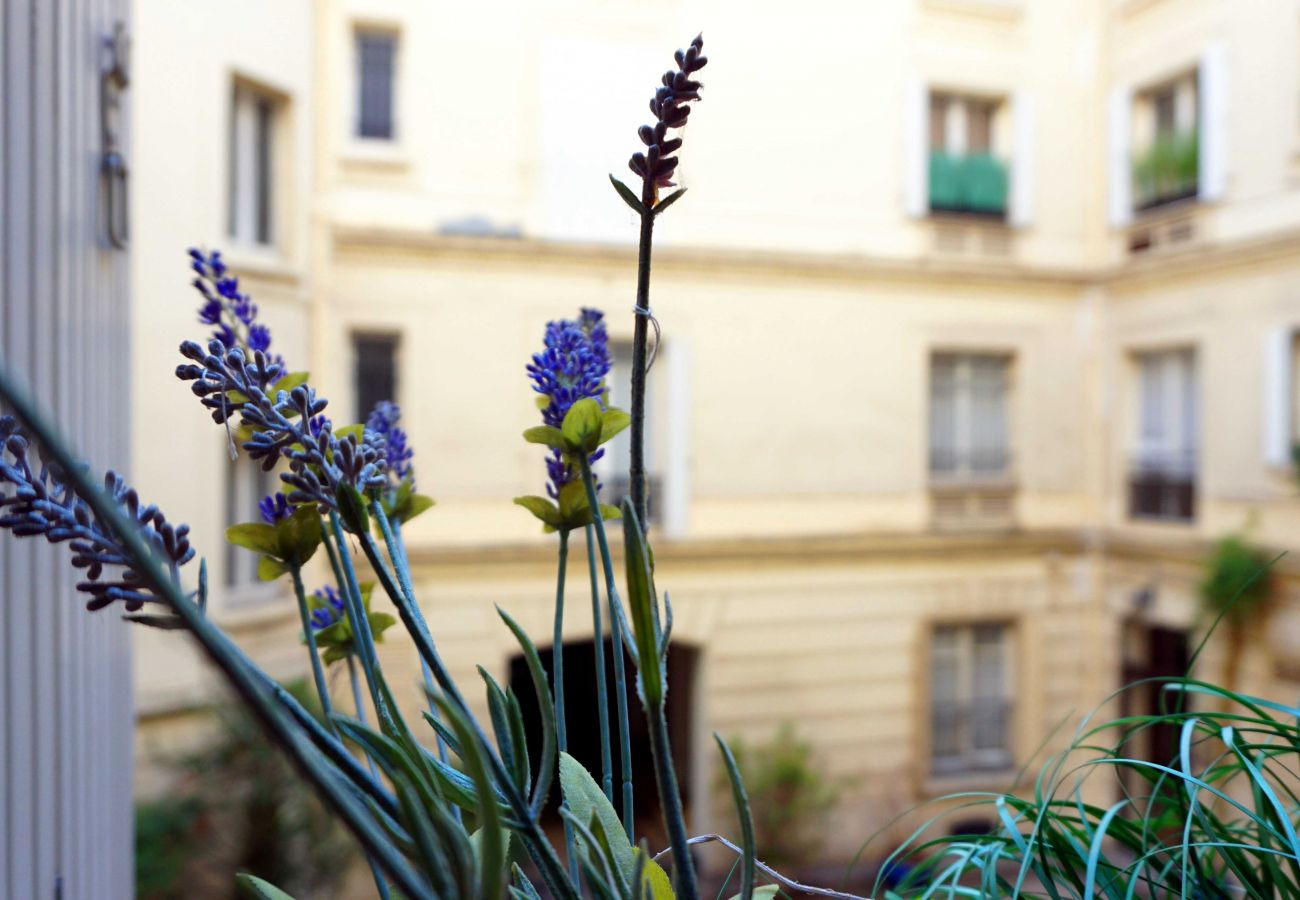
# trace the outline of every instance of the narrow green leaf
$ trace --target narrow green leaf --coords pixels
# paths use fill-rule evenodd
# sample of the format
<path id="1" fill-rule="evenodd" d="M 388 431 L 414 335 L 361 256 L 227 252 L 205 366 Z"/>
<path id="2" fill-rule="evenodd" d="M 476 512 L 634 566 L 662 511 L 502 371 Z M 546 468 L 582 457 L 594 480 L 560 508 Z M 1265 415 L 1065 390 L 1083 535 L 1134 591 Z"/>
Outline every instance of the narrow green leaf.
<path id="1" fill-rule="evenodd" d="M 427 495 L 419 494 L 413 494 L 399 512 L 397 520 L 403 524 L 407 523 L 424 512 L 436 505 L 436 501 Z"/>
<path id="2" fill-rule="evenodd" d="M 537 891 L 518 864 L 512 864 L 514 883 L 510 889 L 513 900 L 542 900 Z"/>
<path id="3" fill-rule="evenodd" d="M 638 686 L 648 709 L 659 709 L 664 702 L 665 678 L 659 651 L 656 602 L 646 543 L 631 501 L 628 497 L 623 501 L 625 553 L 629 606 L 639 665 Z"/>
<path id="4" fill-rule="evenodd" d="M 656 217 L 677 201 L 680 197 L 686 193 L 687 188 L 681 188 L 666 197 L 654 206 L 652 212 Z"/>
<path id="5" fill-rule="evenodd" d="M 557 749 L 556 744 L 557 723 L 554 702 L 548 680 L 535 647 L 531 640 L 519 625 L 505 612 L 498 607 L 498 614 L 514 635 L 522 650 L 533 682 L 535 694 L 542 721 L 542 746 L 537 779 L 530 802 L 534 811 L 539 812 L 546 801 L 554 776 Z"/>
<path id="6" fill-rule="evenodd" d="M 502 838 L 502 821 L 497 796 L 489 780 L 482 748 L 464 714 L 454 705 L 437 699 L 438 708 L 456 733 L 463 752 L 462 760 L 475 785 L 478 801 L 476 809 L 482 835 L 479 846 L 479 882 L 476 896 L 496 900 L 503 894 L 505 883 L 506 848 Z"/>
<path id="7" fill-rule="evenodd" d="M 150 627 L 166 630 L 183 630 L 187 627 L 183 619 L 178 616 L 172 615 L 142 614 L 127 614 L 122 616 L 123 620 Z"/>
<path id="8" fill-rule="evenodd" d="M 752 893 L 753 900 L 771 900 L 779 895 L 779 885 L 769 884 L 754 889 Z M 743 894 L 738 894 L 733 896 L 730 900 L 741 900 Z"/>
<path id="9" fill-rule="evenodd" d="M 264 880 L 247 873 L 238 873 L 235 878 L 235 882 L 242 895 L 255 900 L 295 900 L 290 895 Z"/>
<path id="10" fill-rule="evenodd" d="M 752 900 L 754 892 L 753 887 L 756 874 L 756 844 L 752 817 L 749 801 L 742 777 L 733 754 L 722 736 L 715 731 L 714 738 L 719 748 L 730 784 L 734 803 L 741 828 L 742 838 L 742 890 L 738 896 L 743 900 Z"/>
<path id="11" fill-rule="evenodd" d="M 336 501 L 340 517 L 348 530 L 357 535 L 367 535 L 369 528 L 369 515 L 366 509 L 366 502 L 357 489 L 348 483 L 341 482 L 336 490 Z"/>
<path id="12" fill-rule="evenodd" d="M 614 188 L 619 195 L 630 208 L 639 215 L 647 215 L 647 210 L 637 195 L 628 186 L 618 179 L 613 174 L 609 174 L 609 179 Z"/>
<path id="13" fill-rule="evenodd" d="M 490 718 L 497 743 L 500 757 L 509 766 L 516 785 L 524 795 L 528 792 L 529 773 L 519 765 L 519 760 L 513 741 L 514 735 L 510 726 L 509 715 L 505 693 L 495 679 L 481 664 L 477 669 L 485 684 Z"/>
<path id="14" fill-rule="evenodd" d="M 590 822 L 594 816 L 599 819 L 622 877 L 630 879 L 637 865 L 634 848 L 628 841 L 619 816 L 598 784 L 578 761 L 566 753 L 560 753 L 560 775 L 563 797 L 575 820 L 579 822 Z M 662 868 L 651 859 L 644 864 L 643 877 L 655 899 L 673 897 L 671 882 Z M 590 850 L 596 853 L 597 847 Z"/>

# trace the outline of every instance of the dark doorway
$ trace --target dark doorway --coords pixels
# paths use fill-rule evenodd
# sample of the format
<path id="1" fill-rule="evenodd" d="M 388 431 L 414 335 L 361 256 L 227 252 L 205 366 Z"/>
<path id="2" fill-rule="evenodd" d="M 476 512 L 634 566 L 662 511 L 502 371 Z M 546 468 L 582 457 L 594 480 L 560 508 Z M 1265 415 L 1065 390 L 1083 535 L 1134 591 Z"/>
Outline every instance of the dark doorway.
<path id="1" fill-rule="evenodd" d="M 1122 717 L 1139 716 L 1158 716 L 1175 710 L 1175 704 L 1183 702 L 1183 694 L 1164 690 L 1165 680 L 1186 676 L 1190 657 L 1187 634 L 1185 630 L 1152 625 L 1136 620 L 1129 620 L 1124 627 L 1123 685 L 1132 685 L 1121 694 L 1121 713 Z M 1179 752 L 1180 726 L 1175 722 L 1164 721 L 1134 731 L 1123 746 L 1124 755 L 1162 765 L 1169 765 Z M 1126 776 L 1125 788 L 1131 792 L 1143 790 L 1134 777 L 1136 773 L 1127 768 L 1122 769 Z"/>
<path id="2" fill-rule="evenodd" d="M 587 640 L 563 645 L 569 752 L 601 782 L 602 763 L 595 670 L 594 642 Z M 670 737 L 683 802 L 689 806 L 691 799 L 691 716 L 698 651 L 692 647 L 674 643 L 669 654 L 667 708 Z M 657 793 L 646 718 L 635 687 L 635 670 L 629 657 L 625 656 L 634 789 L 634 805 L 637 835 L 662 836 Z M 520 700 L 534 773 L 541 744 L 540 719 L 534 689 L 522 656 L 515 656 L 510 665 L 510 686 Z M 621 811 L 618 724 L 610 640 L 604 642 L 616 808 Z M 552 790 L 544 816 L 552 824 L 558 823 L 559 781 Z M 548 676 L 552 676 L 553 650 L 538 651 Z"/>

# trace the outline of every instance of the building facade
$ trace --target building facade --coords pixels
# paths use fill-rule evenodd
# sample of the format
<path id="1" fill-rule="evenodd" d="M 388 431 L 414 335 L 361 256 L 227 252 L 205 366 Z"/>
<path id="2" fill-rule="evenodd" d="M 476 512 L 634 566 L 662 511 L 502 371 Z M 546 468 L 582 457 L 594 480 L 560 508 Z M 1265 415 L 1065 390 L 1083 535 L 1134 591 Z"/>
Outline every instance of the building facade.
<path id="1" fill-rule="evenodd" d="M 674 597 L 681 704 L 674 713 L 694 831 L 714 822 L 711 731 L 759 740 L 790 719 L 848 784 L 831 850 L 843 856 L 903 808 L 959 788 L 1006 788 L 1063 717 L 1084 714 L 1128 677 L 1177 671 L 1202 626 L 1196 590 L 1210 542 L 1234 530 L 1280 552 L 1300 534 L 1290 451 L 1296 436 L 1300 278 L 1300 7 L 1290 0 L 1237 4 L 1222 0 L 907 0 L 850 11 L 837 2 L 804 3 L 796 20 L 731 0 L 645 5 L 487 3 L 469 8 L 370 0 L 187 7 L 137 0 L 141 54 L 157 77 L 139 93 L 138 140 L 152 157 L 137 183 L 135 396 L 143 408 L 133 462 L 143 492 L 190 521 L 220 585 L 213 613 L 278 676 L 306 671 L 292 601 L 256 583 L 246 560 L 220 550 L 222 526 L 249 518 L 266 489 L 170 378 L 176 342 L 197 332 L 182 266 L 187 245 L 222 246 L 292 361 L 304 360 L 339 420 L 360 420 L 376 398 L 401 403 L 422 486 L 439 504 L 407 531 L 420 596 L 449 663 L 467 685 L 478 663 L 507 679 L 515 646 L 492 609 L 507 607 L 534 636 L 549 635 L 554 545 L 509 498 L 538 491 L 545 476 L 539 451 L 518 436 L 537 416 L 523 368 L 547 321 L 592 305 L 609 311 L 617 396 L 632 330 L 636 224 L 604 177 L 624 174 L 648 97 L 674 49 L 703 27 L 711 66 L 681 154 L 686 197 L 657 228 L 652 303 L 664 333 L 651 379 L 649 454 L 659 583 Z M 141 741 L 161 740 L 211 695 L 212 677 L 173 636 L 136 635 Z M 1242 688 L 1281 697 L 1300 685 L 1300 616 L 1290 602 L 1300 570 L 1280 562 L 1276 603 L 1245 661 Z M 416 657 L 397 641 L 383 649 L 415 705 Z M 592 637 L 589 619 L 567 622 L 575 651 Z"/>

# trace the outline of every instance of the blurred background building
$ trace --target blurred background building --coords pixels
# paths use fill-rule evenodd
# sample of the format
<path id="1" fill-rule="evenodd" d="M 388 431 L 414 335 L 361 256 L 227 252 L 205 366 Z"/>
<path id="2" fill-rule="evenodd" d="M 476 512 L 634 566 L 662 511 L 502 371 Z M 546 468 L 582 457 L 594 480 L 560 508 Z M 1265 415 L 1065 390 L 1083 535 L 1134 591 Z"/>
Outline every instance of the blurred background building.
<path id="1" fill-rule="evenodd" d="M 407 531 L 419 589 L 439 644 L 466 685 L 478 663 L 508 680 L 515 646 L 492 609 L 507 607 L 535 637 L 550 634 L 554 544 L 510 498 L 540 491 L 542 452 L 519 437 L 538 417 L 523 368 L 547 321 L 593 305 L 610 313 L 616 399 L 629 378 L 636 224 L 605 178 L 623 176 L 653 88 L 675 49 L 703 28 L 710 62 L 681 156 L 686 197 L 657 227 L 653 303 L 664 337 L 651 379 L 650 468 L 658 573 L 676 608 L 673 715 L 694 831 L 719 825 L 711 731 L 759 741 L 790 720 L 846 785 L 828 852 L 844 857 L 904 807 L 959 788 L 1005 789 L 1045 739 L 1047 752 L 1068 741 L 1054 726 L 1086 712 L 1127 679 L 1182 671 L 1206 622 L 1196 590 L 1212 540 L 1243 528 L 1260 547 L 1281 552 L 1300 541 L 1291 448 L 1296 438 L 1300 267 L 1300 8 L 1294 0 L 907 0 L 855 5 L 815 0 L 791 8 L 724 0 L 454 4 L 389 0 L 135 2 L 133 474 L 143 494 L 191 524 L 214 577 L 213 614 L 278 677 L 306 671 L 293 600 L 256 580 L 251 556 L 222 549 L 225 525 L 251 519 L 274 482 L 240 459 L 172 375 L 178 341 L 199 335 L 185 248 L 222 247 L 293 368 L 310 368 L 337 422 L 361 419 L 377 399 L 401 403 L 422 489 L 439 503 Z M 135 635 L 140 791 L 157 790 L 150 754 L 186 740 L 216 683 L 183 639 L 142 630 Z M 1272 612 L 1251 622 L 1239 686 L 1281 700 L 1300 692 L 1300 568 L 1277 564 Z M 395 640 L 382 649 L 414 709 L 418 672 L 411 649 Z M 590 619 L 577 613 L 567 623 L 574 656 L 590 651 Z M 571 604 L 585 607 L 580 566 L 570 580 Z M 1202 658 L 1210 674 L 1225 656 L 1217 639 Z"/>

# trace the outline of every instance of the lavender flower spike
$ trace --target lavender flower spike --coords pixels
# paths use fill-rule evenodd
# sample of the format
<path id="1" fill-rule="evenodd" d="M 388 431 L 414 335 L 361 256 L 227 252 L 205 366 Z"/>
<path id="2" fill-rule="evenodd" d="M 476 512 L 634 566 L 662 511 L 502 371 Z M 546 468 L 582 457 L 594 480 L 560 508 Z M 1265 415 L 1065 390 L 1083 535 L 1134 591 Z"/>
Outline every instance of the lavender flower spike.
<path id="1" fill-rule="evenodd" d="M 563 320 L 549 322 L 546 327 L 543 351 L 534 355 L 526 369 L 533 383 L 533 389 L 549 400 L 541 412 L 544 424 L 559 429 L 567 413 L 578 400 L 589 398 L 602 399 L 605 392 L 605 379 L 611 368 L 607 336 L 602 313 L 593 309 L 582 309 L 579 321 Z M 547 458 L 548 493 L 554 500 L 564 485 L 575 478 L 559 450 L 552 449 Z M 594 462 L 604 455 L 603 447 L 590 455 L 590 461 Z"/>
<path id="2" fill-rule="evenodd" d="M 674 186 L 673 178 L 678 160 L 673 154 L 682 146 L 682 138 L 668 138 L 668 130 L 685 127 L 691 109 L 686 104 L 700 99 L 701 84 L 691 77 L 708 63 L 702 52 L 703 42 L 701 34 L 695 38 L 686 50 L 678 50 L 675 55 L 678 69 L 670 69 L 662 76 L 661 83 L 650 103 L 650 108 L 656 119 L 655 124 L 641 126 L 637 134 L 646 146 L 645 152 L 634 153 L 629 161 L 629 168 L 643 180 L 645 186 L 644 195 L 655 196 L 657 188 Z"/>
<path id="3" fill-rule="evenodd" d="M 0 415 L 0 528 L 10 529 L 17 537 L 43 536 L 51 543 L 69 542 L 74 567 L 86 570 L 87 579 L 76 586 L 78 590 L 90 596 L 86 607 L 93 612 L 120 600 L 128 611 L 137 611 L 147 602 L 164 600 L 145 584 L 142 576 L 131 564 L 129 554 L 116 537 L 95 516 L 88 505 L 77 496 L 63 474 L 53 465 L 43 464 L 38 475 L 33 469 L 27 440 L 12 417 Z M 137 492 L 111 471 L 105 476 L 105 489 L 141 529 L 160 557 L 170 566 L 173 578 L 179 578 L 178 569 L 196 555 L 188 541 L 189 526 L 171 526 L 155 505 L 142 506 Z"/>
<path id="4" fill-rule="evenodd" d="M 283 368 L 284 362 L 278 355 L 269 353 L 271 334 L 269 328 L 264 324 L 257 322 L 258 308 L 248 295 L 240 293 L 238 279 L 229 273 L 220 251 L 214 250 L 206 254 L 197 248 L 191 248 L 188 252 L 196 277 L 192 283 L 203 299 L 199 309 L 199 322 L 214 327 L 212 338 L 220 341 L 228 349 L 240 345 L 250 352 L 260 351 L 267 354 L 271 362 Z"/>
<path id="5" fill-rule="evenodd" d="M 365 428 L 385 437 L 385 459 L 387 472 L 396 483 L 390 486 L 397 487 L 409 477 L 411 481 L 411 488 L 414 489 L 413 452 L 408 443 L 406 432 L 398 426 L 401 416 L 400 406 L 390 401 L 381 401 L 374 408 L 367 419 Z"/>

